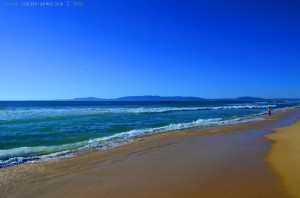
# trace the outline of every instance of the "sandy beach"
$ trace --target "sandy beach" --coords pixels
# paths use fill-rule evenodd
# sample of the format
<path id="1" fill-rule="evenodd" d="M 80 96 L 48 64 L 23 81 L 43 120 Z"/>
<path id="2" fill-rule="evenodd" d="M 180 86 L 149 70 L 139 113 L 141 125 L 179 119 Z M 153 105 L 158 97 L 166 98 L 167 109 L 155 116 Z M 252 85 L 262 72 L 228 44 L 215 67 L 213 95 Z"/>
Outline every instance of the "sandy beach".
<path id="1" fill-rule="evenodd" d="M 295 124 L 276 129 L 275 129 L 273 133 L 266 136 L 268 138 L 274 141 L 272 145 L 269 153 L 267 158 L 274 170 L 281 178 L 285 187 L 288 191 L 289 194 L 293 197 L 300 197 L 300 191 L 299 187 L 300 181 L 300 155 L 299 157 L 300 151 L 300 119 Z"/>
<path id="2" fill-rule="evenodd" d="M 0 112 L 0 198 L 295 198 L 300 198 L 300 58 L 300 0 L 280 1 L 226 0 L 177 0 L 173 1 L 155 0 L 72 0 L 2 0 L 0 4 Z"/>
<path id="3" fill-rule="evenodd" d="M 276 166 L 270 166 L 269 161 L 273 164 L 278 164 L 276 160 L 289 159 L 285 154 L 280 154 L 284 143 L 276 148 L 278 144 L 262 137 L 273 129 L 294 123 L 299 116 L 299 110 L 292 110 L 262 121 L 210 129 L 205 131 L 189 130 L 181 131 L 172 135 L 161 135 L 138 140 L 134 143 L 106 151 L 90 152 L 74 158 L 37 163 L 23 164 L 6 168 L 0 169 L 2 197 L 289 197 L 289 193 L 296 181 L 292 181 L 289 174 L 285 179 L 286 171 Z M 292 125 L 278 130 L 270 136 L 277 140 L 281 132 L 296 126 Z M 290 165 L 283 165 L 293 170 L 297 171 L 296 166 Z M 272 152 L 268 151 L 272 143 Z M 282 178 L 287 185 L 283 185 Z M 296 150 L 296 145 L 291 147 Z M 295 193 L 300 193 L 294 189 Z"/>

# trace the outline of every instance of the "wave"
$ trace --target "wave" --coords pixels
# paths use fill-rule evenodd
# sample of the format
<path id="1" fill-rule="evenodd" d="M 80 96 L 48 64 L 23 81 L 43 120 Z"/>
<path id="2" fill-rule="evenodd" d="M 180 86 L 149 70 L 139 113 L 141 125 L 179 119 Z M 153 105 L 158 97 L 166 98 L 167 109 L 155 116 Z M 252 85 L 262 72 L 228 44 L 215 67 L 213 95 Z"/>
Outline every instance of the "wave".
<path id="1" fill-rule="evenodd" d="M 242 118 L 235 118 L 227 120 L 221 118 L 199 119 L 193 122 L 172 124 L 160 127 L 140 129 L 131 130 L 126 132 L 119 133 L 111 136 L 97 138 L 86 141 L 69 144 L 50 146 L 24 147 L 10 149 L 4 150 L 0 150 L 0 167 L 4 167 L 22 163 L 27 162 L 32 162 L 44 160 L 49 160 L 53 159 L 70 157 L 74 156 L 76 153 L 81 152 L 95 150 L 104 150 L 132 142 L 136 138 L 149 135 L 171 131 L 203 126 L 214 126 L 247 122 L 257 120 L 261 120 L 264 118 L 256 117 L 246 117 Z"/>
<path id="2" fill-rule="evenodd" d="M 38 119 L 48 117 L 52 118 L 68 116 L 85 116 L 105 114 L 114 114 L 131 113 L 135 114 L 148 113 L 163 113 L 181 111 L 189 111 L 212 110 L 226 110 L 249 109 L 264 109 L 270 107 L 274 108 L 278 106 L 274 105 L 266 105 L 250 104 L 245 105 L 231 105 L 221 106 L 187 107 L 149 107 L 127 108 L 68 108 L 49 108 L 29 109 L 31 108 L 26 109 L 22 108 L 18 109 L 2 110 L 0 112 L 0 121 L 11 121 L 27 119 Z"/>

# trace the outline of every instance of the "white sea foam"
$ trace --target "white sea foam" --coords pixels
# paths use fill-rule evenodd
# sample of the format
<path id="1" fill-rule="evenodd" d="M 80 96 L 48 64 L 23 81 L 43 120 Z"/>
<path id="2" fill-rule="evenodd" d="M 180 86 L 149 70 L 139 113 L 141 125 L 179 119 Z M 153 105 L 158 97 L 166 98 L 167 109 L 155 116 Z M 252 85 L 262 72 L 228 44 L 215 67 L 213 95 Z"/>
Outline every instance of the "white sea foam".
<path id="1" fill-rule="evenodd" d="M 183 123 L 171 124 L 165 126 L 152 128 L 139 129 L 131 130 L 126 132 L 120 133 L 110 136 L 98 138 L 93 139 L 86 141 L 70 144 L 51 146 L 24 147 L 23 147 L 4 150 L 0 150 L 0 167 L 3 167 L 31 161 L 48 160 L 57 158 L 74 156 L 75 153 L 84 151 L 93 150 L 104 150 L 132 142 L 136 138 L 143 136 L 165 132 L 169 131 L 180 130 L 194 127 L 207 126 L 214 126 L 247 122 L 257 120 L 262 120 L 262 118 L 256 117 L 246 117 L 242 118 L 237 118 L 226 120 L 221 118 L 199 119 L 195 121 L 187 123 Z"/>
<path id="2" fill-rule="evenodd" d="M 42 118 L 49 117 L 72 116 L 90 115 L 111 114 L 134 113 L 134 114 L 141 113 L 161 113 L 181 111 L 189 111 L 212 110 L 221 110 L 244 109 L 263 109 L 269 107 L 269 106 L 273 108 L 277 105 L 268 105 L 248 104 L 243 105 L 235 105 L 213 106 L 191 107 L 155 107 L 123 108 L 106 108 L 100 107 L 78 108 L 24 108 L 1 110 L 0 113 L 0 120 L 5 121 L 9 121 L 27 119 Z"/>

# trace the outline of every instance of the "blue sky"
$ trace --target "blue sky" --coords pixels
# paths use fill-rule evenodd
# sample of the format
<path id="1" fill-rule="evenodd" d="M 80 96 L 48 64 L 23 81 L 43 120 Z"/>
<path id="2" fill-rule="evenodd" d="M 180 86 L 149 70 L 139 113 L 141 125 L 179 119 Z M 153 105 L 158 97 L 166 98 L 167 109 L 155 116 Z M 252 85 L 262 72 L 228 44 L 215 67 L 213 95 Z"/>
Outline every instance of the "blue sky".
<path id="1" fill-rule="evenodd" d="M 117 0 L 83 0 L 84 7 L 10 7 L 1 2 L 0 13 L 0 100 L 61 99 L 92 96 L 103 98 L 111 98 L 132 95 L 193 96 L 209 98 L 228 98 L 242 96 L 273 97 L 300 97 L 300 11 L 300 1 L 257 1 L 253 0 L 235 1 L 226 1 L 208 0 L 204 1 L 152 0 L 121 1 Z"/>

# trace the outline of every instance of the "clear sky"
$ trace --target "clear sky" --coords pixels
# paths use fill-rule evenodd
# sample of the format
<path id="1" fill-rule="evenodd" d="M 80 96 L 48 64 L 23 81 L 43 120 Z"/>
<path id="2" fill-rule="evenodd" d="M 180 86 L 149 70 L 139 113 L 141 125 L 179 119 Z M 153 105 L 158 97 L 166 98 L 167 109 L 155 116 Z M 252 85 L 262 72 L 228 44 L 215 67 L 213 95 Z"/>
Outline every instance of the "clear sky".
<path id="1" fill-rule="evenodd" d="M 1 0 L 0 11 L 0 100 L 57 99 L 65 99 L 77 97 L 89 97 L 112 98 L 131 95 L 194 96 L 209 98 L 228 98 L 242 96 L 273 97 L 300 97 L 300 1 L 282 0 L 239 0 L 235 1 L 199 0 L 125 0 L 83 0 L 84 7 L 27 7 L 7 6 Z"/>

